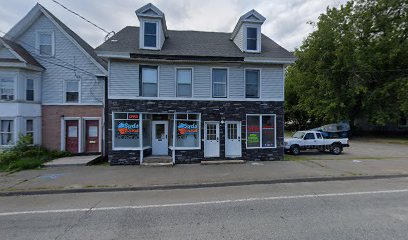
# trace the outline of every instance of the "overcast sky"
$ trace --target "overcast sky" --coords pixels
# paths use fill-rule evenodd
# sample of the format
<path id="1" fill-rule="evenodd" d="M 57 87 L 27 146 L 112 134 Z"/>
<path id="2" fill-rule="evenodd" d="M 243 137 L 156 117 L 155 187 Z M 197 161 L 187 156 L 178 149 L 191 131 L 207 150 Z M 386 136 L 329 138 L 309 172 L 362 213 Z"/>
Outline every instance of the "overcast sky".
<path id="1" fill-rule="evenodd" d="M 134 11 L 147 3 L 151 2 L 165 13 L 168 29 L 173 30 L 188 30 L 232 32 L 238 18 L 249 10 L 254 9 L 261 13 L 267 19 L 263 26 L 262 32 L 290 51 L 300 46 L 303 39 L 314 29 L 306 22 L 316 21 L 319 15 L 325 12 L 327 6 L 335 7 L 344 4 L 347 0 L 226 0 L 58 0 L 58 1 L 109 31 L 118 31 L 127 25 L 138 26 L 139 23 Z M 70 13 L 50 0 L 39 0 L 39 2 L 94 47 L 100 45 L 103 41 L 105 33 Z M 0 13 L 0 30 L 6 32 L 24 16 L 35 4 L 37 0 L 0 0 L 1 4 Z"/>

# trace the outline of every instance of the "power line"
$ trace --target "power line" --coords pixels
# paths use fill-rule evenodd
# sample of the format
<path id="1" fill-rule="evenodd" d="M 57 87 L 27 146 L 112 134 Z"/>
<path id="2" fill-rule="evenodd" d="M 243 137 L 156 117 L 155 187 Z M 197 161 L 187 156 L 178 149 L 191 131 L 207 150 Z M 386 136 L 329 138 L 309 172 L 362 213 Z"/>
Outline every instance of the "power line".
<path id="1" fill-rule="evenodd" d="M 55 0 L 50 0 L 52 1 L 60 6 L 66 10 L 77 16 L 90 24 L 99 29 L 107 34 L 111 34 L 112 32 L 113 31 L 108 31 L 101 27 L 89 20 L 82 16 L 78 13 L 72 10 Z"/>

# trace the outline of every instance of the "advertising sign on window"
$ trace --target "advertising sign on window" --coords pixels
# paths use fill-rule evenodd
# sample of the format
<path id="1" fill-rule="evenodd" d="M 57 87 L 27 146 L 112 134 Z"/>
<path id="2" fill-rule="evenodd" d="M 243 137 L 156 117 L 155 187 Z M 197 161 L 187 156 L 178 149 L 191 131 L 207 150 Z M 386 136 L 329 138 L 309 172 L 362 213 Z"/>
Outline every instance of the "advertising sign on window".
<path id="1" fill-rule="evenodd" d="M 198 130 L 198 125 L 194 123 L 190 124 L 189 124 L 185 122 L 179 122 L 178 127 L 178 135 L 179 135 L 194 134 L 198 133 L 199 129 Z"/>
<path id="2" fill-rule="evenodd" d="M 120 135 L 133 135 L 139 133 L 139 124 L 135 123 L 119 122 L 117 129 Z"/>

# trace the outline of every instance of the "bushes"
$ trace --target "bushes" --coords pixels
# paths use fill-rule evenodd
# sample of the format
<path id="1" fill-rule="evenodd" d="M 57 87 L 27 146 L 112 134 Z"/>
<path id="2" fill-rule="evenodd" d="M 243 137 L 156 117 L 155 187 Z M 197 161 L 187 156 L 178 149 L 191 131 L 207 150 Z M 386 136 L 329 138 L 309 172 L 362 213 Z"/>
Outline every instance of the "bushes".
<path id="1" fill-rule="evenodd" d="M 20 135 L 17 144 L 13 148 L 0 152 L 0 171 L 16 171 L 21 170 L 38 168 L 44 163 L 51 160 L 62 157 L 70 156 L 71 154 L 68 152 L 55 151 L 55 150 L 50 151 L 42 147 L 38 146 L 34 146 L 30 144 L 32 141 L 31 136 L 26 136 Z"/>

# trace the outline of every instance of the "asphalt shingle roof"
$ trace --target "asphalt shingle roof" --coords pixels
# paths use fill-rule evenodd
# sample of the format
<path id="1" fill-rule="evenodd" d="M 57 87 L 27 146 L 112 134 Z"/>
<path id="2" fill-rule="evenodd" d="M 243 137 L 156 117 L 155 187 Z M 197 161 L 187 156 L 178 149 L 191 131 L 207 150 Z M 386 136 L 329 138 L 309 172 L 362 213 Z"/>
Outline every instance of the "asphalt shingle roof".
<path id="1" fill-rule="evenodd" d="M 22 58 L 29 64 L 45 69 L 27 50 L 20 45 L 10 40 L 0 37 L 1 40 L 6 44 Z"/>
<path id="2" fill-rule="evenodd" d="M 107 51 L 116 52 L 121 52 L 135 54 L 185 56 L 214 57 L 229 57 L 234 58 L 255 57 L 259 58 L 293 60 L 295 56 L 266 36 L 262 34 L 262 40 L 261 53 L 243 53 L 230 39 L 231 33 L 217 32 L 185 31 L 168 30 L 169 38 L 166 39 L 161 51 L 153 51 L 141 49 L 139 47 L 139 27 L 127 26 L 105 42 L 95 49 L 98 52 L 103 52 Z"/>

